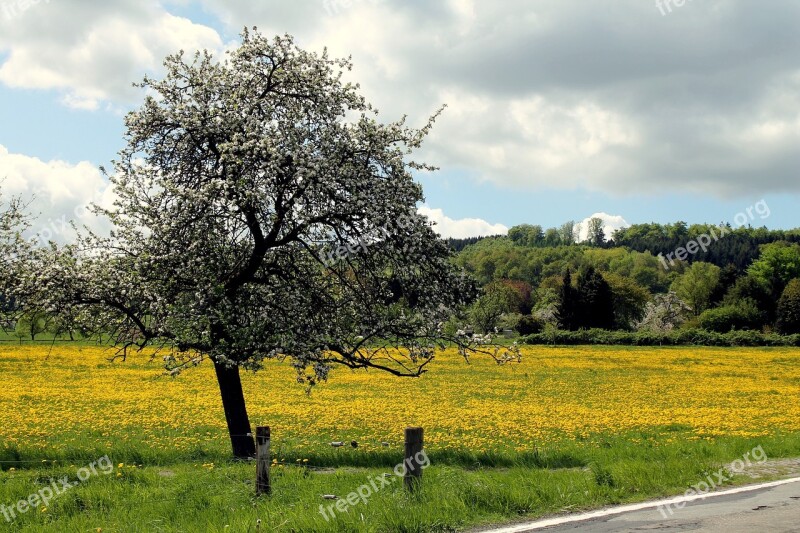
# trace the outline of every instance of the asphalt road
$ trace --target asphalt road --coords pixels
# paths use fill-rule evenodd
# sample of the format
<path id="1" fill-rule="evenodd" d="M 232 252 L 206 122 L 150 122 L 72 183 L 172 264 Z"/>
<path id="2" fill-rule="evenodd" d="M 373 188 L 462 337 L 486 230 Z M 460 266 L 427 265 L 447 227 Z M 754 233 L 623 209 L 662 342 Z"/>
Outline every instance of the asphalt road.
<path id="1" fill-rule="evenodd" d="M 681 531 L 725 533 L 754 532 L 800 532 L 800 477 L 780 485 L 752 490 L 748 487 L 724 491 L 698 500 L 687 502 L 682 507 L 658 508 L 655 502 L 608 509 L 584 515 L 560 517 L 496 529 L 485 533 L 569 532 L 616 533 L 652 531 L 663 532 L 674 532 Z M 597 516 L 604 513 L 610 513 L 604 516 Z M 623 512 L 627 508 L 636 508 Z"/>

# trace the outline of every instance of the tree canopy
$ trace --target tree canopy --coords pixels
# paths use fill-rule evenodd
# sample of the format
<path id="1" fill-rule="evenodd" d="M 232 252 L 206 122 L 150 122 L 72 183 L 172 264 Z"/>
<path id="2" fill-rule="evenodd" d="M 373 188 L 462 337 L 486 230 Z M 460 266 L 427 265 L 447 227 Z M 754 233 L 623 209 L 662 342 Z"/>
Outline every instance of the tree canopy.
<path id="1" fill-rule="evenodd" d="M 31 248 L 30 243 L 22 239 L 22 232 L 28 225 L 29 221 L 24 209 L 24 205 L 19 198 L 4 198 L 0 187 L 0 327 L 5 328 L 14 322 L 13 318 L 18 311 L 17 298 L 19 279 L 22 274 L 21 265 L 28 259 Z"/>
<path id="2" fill-rule="evenodd" d="M 333 365 L 381 369 L 404 377 L 422 374 L 442 341 L 456 341 L 467 351 L 471 346 L 442 332 L 442 324 L 475 294 L 475 286 L 453 266 L 449 249 L 415 208 L 424 196 L 411 171 L 431 168 L 407 158 L 419 146 L 434 120 L 421 129 L 408 128 L 403 121 L 383 124 L 353 84 L 343 82 L 342 73 L 352 67 L 349 61 L 303 51 L 287 35 L 270 40 L 254 30 L 243 32 L 241 45 L 220 62 L 205 51 L 188 59 L 182 52 L 167 58 L 164 80 L 144 79 L 148 95 L 141 108 L 126 115 L 126 143 L 109 176 L 118 197 L 112 209 L 96 209 L 110 220 L 114 231 L 107 237 L 87 233 L 75 244 L 41 253 L 37 265 L 29 270 L 30 301 L 72 317 L 90 331 L 110 331 L 124 347 L 162 346 L 173 372 L 207 357 L 214 363 L 235 455 L 253 455 L 253 442 L 240 382 L 239 368 L 258 370 L 265 359 L 288 358 L 298 371 L 298 380 L 309 385 L 325 379 Z M 499 349 L 487 353 L 503 359 Z"/>
<path id="3" fill-rule="evenodd" d="M 800 279 L 795 278 L 788 283 L 777 305 L 777 320 L 776 327 L 780 333 L 787 334 L 793 334 L 800 333 Z"/>
<path id="4" fill-rule="evenodd" d="M 764 285 L 770 292 L 776 301 L 779 297 L 791 279 L 800 277 L 800 244 L 779 241 L 762 246 L 758 259 L 752 263 L 748 269 L 749 274 Z"/>
<path id="5" fill-rule="evenodd" d="M 712 301 L 712 297 L 720 279 L 720 268 L 710 263 L 698 262 L 694 262 L 682 275 L 673 282 L 671 289 L 690 306 L 695 315 L 699 315 L 711 305 Z"/>

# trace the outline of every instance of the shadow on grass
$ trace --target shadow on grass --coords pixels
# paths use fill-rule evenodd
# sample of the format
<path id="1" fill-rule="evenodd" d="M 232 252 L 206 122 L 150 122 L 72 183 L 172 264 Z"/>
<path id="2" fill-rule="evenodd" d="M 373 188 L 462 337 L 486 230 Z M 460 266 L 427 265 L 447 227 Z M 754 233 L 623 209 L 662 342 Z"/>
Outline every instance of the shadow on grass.
<path id="1" fill-rule="evenodd" d="M 426 449 L 432 464 L 457 467 L 472 470 L 520 467 L 547 470 L 584 469 L 595 464 L 622 461 L 641 461 L 667 464 L 671 461 L 684 461 L 690 458 L 732 460 L 761 444 L 770 458 L 800 456 L 800 433 L 779 434 L 762 437 L 731 437 L 719 436 L 705 440 L 691 435 L 683 425 L 675 424 L 653 431 L 642 431 L 613 436 L 600 435 L 574 440 L 567 439 L 529 450 L 518 451 L 511 449 L 473 451 L 466 449 Z M 14 446 L 0 447 L 0 471 L 40 469 L 52 465 L 73 465 L 82 466 L 107 455 L 113 462 L 149 466 L 165 466 L 183 463 L 214 463 L 219 465 L 235 463 L 222 437 L 209 446 L 203 445 L 188 449 L 156 449 L 148 447 L 146 441 L 125 442 L 106 449 L 97 445 L 69 447 L 45 451 Z M 366 446 L 333 448 L 322 443 L 312 450 L 290 442 L 275 443 L 271 457 L 283 465 L 325 469 L 348 468 L 393 468 L 403 461 L 402 444 L 386 447 Z"/>
<path id="2" fill-rule="evenodd" d="M 152 453 L 139 449 L 119 447 L 109 451 L 98 450 L 65 450 L 60 453 L 45 458 L 29 453 L 25 453 L 14 447 L 0 449 L 0 472 L 13 468 L 17 470 L 39 469 L 52 464 L 84 464 L 107 454 L 116 463 L 151 465 L 167 465 L 186 462 L 213 462 L 219 464 L 234 462 L 229 454 L 199 448 L 174 454 Z M 467 451 L 441 450 L 427 453 L 431 462 L 438 465 L 456 466 L 468 469 L 525 467 L 531 468 L 554 469 L 584 468 L 589 462 L 575 451 L 538 451 L 515 453 L 494 452 L 490 451 L 478 453 Z M 277 449 L 273 457 L 282 464 L 306 466 L 320 468 L 393 468 L 404 461 L 402 452 L 393 450 L 380 450 L 366 451 L 348 450 L 341 454 L 335 450 L 318 453 L 306 453 Z"/>

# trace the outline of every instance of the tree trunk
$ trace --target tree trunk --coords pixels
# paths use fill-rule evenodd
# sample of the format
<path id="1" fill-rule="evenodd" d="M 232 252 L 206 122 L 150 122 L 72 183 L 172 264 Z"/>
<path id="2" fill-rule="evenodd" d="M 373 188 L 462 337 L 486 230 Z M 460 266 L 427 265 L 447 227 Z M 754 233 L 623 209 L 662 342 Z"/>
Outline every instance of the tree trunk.
<path id="1" fill-rule="evenodd" d="M 238 365 L 230 368 L 215 362 L 215 370 L 219 386 L 234 456 L 241 459 L 255 457 L 256 453 L 255 444 L 246 408 Z"/>

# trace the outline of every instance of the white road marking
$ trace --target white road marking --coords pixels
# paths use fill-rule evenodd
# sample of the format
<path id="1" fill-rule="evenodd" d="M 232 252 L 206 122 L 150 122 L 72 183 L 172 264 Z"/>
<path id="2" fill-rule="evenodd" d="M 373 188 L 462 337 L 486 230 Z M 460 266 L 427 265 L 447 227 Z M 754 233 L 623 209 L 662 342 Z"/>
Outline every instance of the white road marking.
<path id="1" fill-rule="evenodd" d="M 800 477 L 755 485 L 749 485 L 721 491 L 689 496 L 682 496 L 669 499 L 632 504 L 591 512 L 581 514 L 545 519 L 523 524 L 490 530 L 482 533 L 522 533 L 532 530 L 610 516 L 662 506 L 666 506 L 678 503 L 694 501 L 747 492 L 784 485 L 800 481 Z"/>

